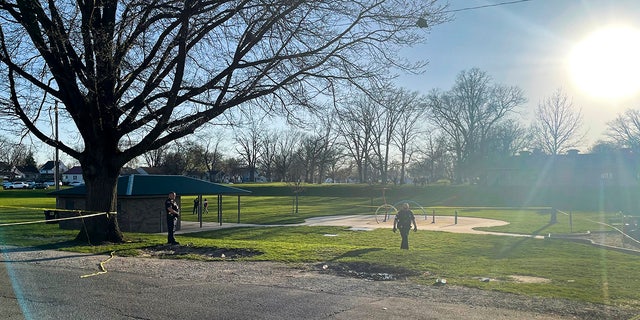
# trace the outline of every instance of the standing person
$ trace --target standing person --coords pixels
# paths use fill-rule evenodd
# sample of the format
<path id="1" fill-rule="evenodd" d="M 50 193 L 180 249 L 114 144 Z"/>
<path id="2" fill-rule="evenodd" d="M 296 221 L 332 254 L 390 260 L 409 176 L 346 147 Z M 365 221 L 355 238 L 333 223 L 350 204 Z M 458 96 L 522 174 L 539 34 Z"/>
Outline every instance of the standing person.
<path id="1" fill-rule="evenodd" d="M 413 212 L 411 211 L 408 203 L 403 203 L 400 211 L 396 215 L 394 221 L 393 230 L 394 234 L 398 228 L 399 229 L 402 240 L 400 249 L 409 249 L 408 240 L 408 236 L 411 229 L 411 225 L 413 224 L 414 228 L 413 227 L 414 232 L 417 231 L 417 224 Z"/>
<path id="2" fill-rule="evenodd" d="M 208 202 L 206 198 L 203 201 L 203 213 L 208 213 Z"/>
<path id="3" fill-rule="evenodd" d="M 179 243 L 175 240 L 174 235 L 178 217 L 179 217 L 179 208 L 175 200 L 176 196 L 176 192 L 169 192 L 168 198 L 165 202 L 165 206 L 167 217 L 168 240 L 168 244 L 175 245 L 179 245 Z"/>
<path id="4" fill-rule="evenodd" d="M 199 204 L 199 201 L 197 197 L 194 200 L 193 210 L 192 214 L 196 214 L 197 213 L 197 209 Z"/>

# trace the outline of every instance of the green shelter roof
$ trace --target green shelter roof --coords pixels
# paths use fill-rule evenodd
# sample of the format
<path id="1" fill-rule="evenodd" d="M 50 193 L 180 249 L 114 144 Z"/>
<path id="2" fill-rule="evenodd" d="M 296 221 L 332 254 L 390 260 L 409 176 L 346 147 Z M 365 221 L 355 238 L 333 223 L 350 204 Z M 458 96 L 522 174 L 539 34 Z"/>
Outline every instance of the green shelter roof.
<path id="1" fill-rule="evenodd" d="M 127 175 L 118 178 L 117 187 L 117 192 L 118 196 L 166 195 L 170 192 L 175 192 L 179 195 L 243 195 L 250 194 L 251 191 L 209 182 L 185 176 L 169 175 Z M 50 193 L 52 195 L 82 195 L 86 194 L 86 186 L 83 185 L 72 188 L 55 191 Z"/>

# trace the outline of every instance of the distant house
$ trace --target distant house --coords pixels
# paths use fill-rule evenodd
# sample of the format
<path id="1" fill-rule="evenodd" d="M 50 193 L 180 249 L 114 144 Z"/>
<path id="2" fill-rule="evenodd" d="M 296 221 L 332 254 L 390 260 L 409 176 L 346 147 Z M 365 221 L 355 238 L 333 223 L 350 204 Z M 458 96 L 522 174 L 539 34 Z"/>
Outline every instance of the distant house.
<path id="1" fill-rule="evenodd" d="M 0 176 L 4 180 L 10 180 L 8 181 L 19 180 L 24 179 L 24 175 L 16 166 L 8 164 L 9 163 L 4 162 L 0 162 Z"/>
<path id="2" fill-rule="evenodd" d="M 117 194 L 117 217 L 119 226 L 122 231 L 129 232 L 157 233 L 166 231 L 166 215 L 164 204 L 168 194 L 173 191 L 177 193 L 176 200 L 181 208 L 181 196 L 224 195 L 235 195 L 239 196 L 250 194 L 250 191 L 207 182 L 183 176 L 155 175 L 130 175 L 118 177 Z M 56 208 L 70 210 L 60 212 L 60 218 L 78 216 L 73 210 L 84 210 L 86 206 L 86 186 L 79 186 L 74 188 L 64 189 L 49 193 L 56 196 Z M 67 229 L 79 229 L 82 225 L 82 220 L 73 219 L 59 222 L 60 228 Z M 180 229 L 180 220 L 176 228 Z M 238 207 L 238 217 L 240 212 Z"/>
<path id="3" fill-rule="evenodd" d="M 74 182 L 79 182 L 83 184 L 84 184 L 83 173 L 82 168 L 79 166 L 75 166 L 70 169 L 62 173 L 62 181 L 64 184 L 68 184 Z"/>
<path id="4" fill-rule="evenodd" d="M 42 180 L 53 181 L 55 177 L 56 163 L 55 161 L 48 161 L 43 165 L 41 166 L 39 170 L 40 174 L 40 179 Z M 60 161 L 58 161 L 59 165 L 59 170 L 60 174 L 61 174 L 69 169 L 68 168 L 65 164 Z"/>
<path id="5" fill-rule="evenodd" d="M 22 178 L 22 179 L 30 181 L 34 181 L 39 179 L 40 175 L 39 169 L 32 165 L 26 165 L 24 166 L 16 166 L 17 170 L 21 172 L 23 177 Z"/>
<path id="6" fill-rule="evenodd" d="M 565 155 L 551 155 L 523 153 L 497 163 L 487 171 L 486 184 L 496 186 L 525 186 L 529 185 L 546 186 L 616 186 L 627 187 L 640 185 L 640 155 L 627 150 L 610 153 L 580 154 L 574 149 Z"/>

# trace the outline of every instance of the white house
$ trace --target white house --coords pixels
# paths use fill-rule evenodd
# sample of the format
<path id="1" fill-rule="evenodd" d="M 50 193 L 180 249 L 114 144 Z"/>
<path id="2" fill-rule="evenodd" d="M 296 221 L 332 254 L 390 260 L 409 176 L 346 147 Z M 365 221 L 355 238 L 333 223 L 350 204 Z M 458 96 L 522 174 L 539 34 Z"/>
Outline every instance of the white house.
<path id="1" fill-rule="evenodd" d="M 84 184 L 84 181 L 82 172 L 82 168 L 79 166 L 75 166 L 70 169 L 62 173 L 62 182 L 65 184 L 69 184 L 74 182 L 78 182 Z"/>
<path id="2" fill-rule="evenodd" d="M 39 170 L 41 176 L 48 176 L 53 177 L 55 173 L 55 161 L 47 161 Z M 60 172 L 64 172 L 68 169 L 66 165 L 60 161 L 58 161 L 59 165 L 59 170 Z"/>

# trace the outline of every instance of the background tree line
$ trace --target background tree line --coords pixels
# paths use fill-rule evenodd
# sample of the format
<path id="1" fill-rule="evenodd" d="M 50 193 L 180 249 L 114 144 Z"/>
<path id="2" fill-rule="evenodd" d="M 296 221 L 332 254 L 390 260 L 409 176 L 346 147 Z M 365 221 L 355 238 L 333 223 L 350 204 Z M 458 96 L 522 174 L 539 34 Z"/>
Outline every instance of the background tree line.
<path id="1" fill-rule="evenodd" d="M 216 126 L 146 153 L 130 162 L 129 166 L 161 167 L 165 173 L 197 176 L 217 182 L 238 182 L 240 176 L 249 181 L 300 181 L 308 183 L 343 182 L 376 183 L 387 184 L 447 182 L 462 183 L 478 182 L 492 164 L 526 151 L 552 155 L 561 154 L 580 145 L 586 133 L 582 120 L 581 107 L 575 106 L 561 88 L 539 102 L 529 124 L 522 117 L 525 96 L 519 87 L 496 84 L 487 72 L 474 68 L 460 72 L 453 86 L 448 90 L 435 89 L 424 95 L 387 84 L 368 90 L 377 94 L 354 93 L 350 91 L 334 95 L 333 101 L 297 117 L 295 122 L 278 124 L 274 117 L 267 114 L 239 113 L 232 122 L 238 124 L 226 127 Z M 595 143 L 587 152 L 611 152 L 625 147 L 640 153 L 640 110 L 628 109 L 609 123 L 603 139 Z M 0 144 L 5 152 L 0 155 L 0 161 L 14 165 L 35 164 L 32 151 L 23 143 L 12 142 L 7 138 L 0 138 Z"/>
<path id="2" fill-rule="evenodd" d="M 486 72 L 475 68 L 460 72 L 453 86 L 448 90 L 434 89 L 426 96 L 387 84 L 370 90 L 377 94 L 368 94 L 348 92 L 335 96 L 331 103 L 298 117 L 295 123 L 274 124 L 275 120 L 267 115 L 242 114 L 231 128 L 210 130 L 144 154 L 135 164 L 163 168 L 168 174 L 206 175 L 211 181 L 226 182 L 243 175 L 250 181 L 302 181 L 308 183 L 351 182 L 388 184 L 446 182 L 459 183 L 480 182 L 485 171 L 495 163 L 526 151 L 556 156 L 581 145 L 586 133 L 582 120 L 581 107 L 575 106 L 561 88 L 539 102 L 530 120 L 523 119 L 525 96 L 519 87 L 496 84 Z M 585 152 L 609 152 L 623 148 L 640 151 L 640 110 L 629 109 L 610 122 L 603 138 Z"/>

